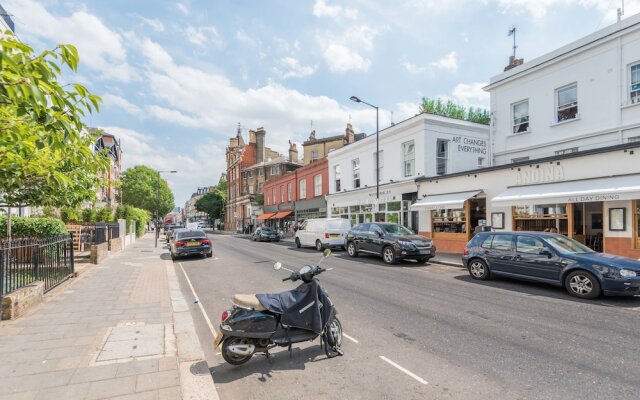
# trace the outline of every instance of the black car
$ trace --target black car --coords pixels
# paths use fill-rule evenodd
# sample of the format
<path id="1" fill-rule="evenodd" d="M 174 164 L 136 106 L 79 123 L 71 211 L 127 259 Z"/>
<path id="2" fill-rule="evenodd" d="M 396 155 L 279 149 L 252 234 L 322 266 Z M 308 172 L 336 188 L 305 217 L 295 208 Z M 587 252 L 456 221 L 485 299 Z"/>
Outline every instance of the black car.
<path id="1" fill-rule="evenodd" d="M 207 236 L 205 232 L 201 230 L 196 230 L 180 229 L 174 231 L 174 235 L 170 243 L 171 258 L 174 259 L 178 257 L 197 254 L 209 257 L 213 257 L 211 240 Z"/>
<path id="2" fill-rule="evenodd" d="M 361 252 L 381 256 L 386 264 L 393 264 L 402 259 L 412 259 L 423 264 L 436 255 L 436 249 L 431 240 L 422 236 L 417 235 L 410 230 L 401 225 L 392 223 L 365 223 L 353 227 L 348 233 L 345 241 L 348 254 L 352 257 L 356 257 Z"/>
<path id="3" fill-rule="evenodd" d="M 253 232 L 252 237 L 252 241 L 273 241 L 277 242 L 280 241 L 280 237 L 279 233 L 275 230 L 269 227 L 259 227 Z"/>
<path id="4" fill-rule="evenodd" d="M 570 294 L 579 298 L 592 299 L 603 293 L 607 295 L 633 295 L 640 294 L 640 261 L 628 258 L 596 252 L 579 242 L 559 234 L 536 232 L 489 232 L 477 234 L 466 246 L 462 260 L 473 279 L 484 280 L 494 275 L 547 283 L 565 287 Z"/>
<path id="5" fill-rule="evenodd" d="M 166 240 L 169 244 L 173 236 L 176 231 L 185 229 L 184 226 L 176 224 L 171 226 L 166 230 L 165 234 Z"/>

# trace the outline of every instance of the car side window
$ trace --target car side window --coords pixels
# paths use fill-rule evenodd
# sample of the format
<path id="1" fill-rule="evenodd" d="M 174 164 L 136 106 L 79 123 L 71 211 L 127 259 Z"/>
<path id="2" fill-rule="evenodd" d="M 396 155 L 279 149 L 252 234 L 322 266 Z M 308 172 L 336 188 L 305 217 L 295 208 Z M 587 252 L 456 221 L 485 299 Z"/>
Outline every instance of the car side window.
<path id="1" fill-rule="evenodd" d="M 512 235 L 504 234 L 495 234 L 492 243 L 491 248 L 495 250 L 511 250 L 512 248 Z"/>
<path id="2" fill-rule="evenodd" d="M 383 233 L 382 229 L 377 225 L 373 224 L 371 224 L 369 230 L 371 232 L 375 234 Z"/>
<path id="3" fill-rule="evenodd" d="M 516 241 L 516 251 L 520 253 L 533 254 L 539 254 L 541 250 L 545 248 L 544 244 L 538 239 L 534 237 L 530 236 L 517 236 Z"/>
<path id="4" fill-rule="evenodd" d="M 494 235 L 487 235 L 487 236 L 483 241 L 481 245 L 481 247 L 487 249 L 491 249 L 491 246 L 493 238 Z"/>
<path id="5" fill-rule="evenodd" d="M 358 230 L 360 232 L 368 232 L 370 229 L 370 225 L 372 224 L 361 224 Z"/>

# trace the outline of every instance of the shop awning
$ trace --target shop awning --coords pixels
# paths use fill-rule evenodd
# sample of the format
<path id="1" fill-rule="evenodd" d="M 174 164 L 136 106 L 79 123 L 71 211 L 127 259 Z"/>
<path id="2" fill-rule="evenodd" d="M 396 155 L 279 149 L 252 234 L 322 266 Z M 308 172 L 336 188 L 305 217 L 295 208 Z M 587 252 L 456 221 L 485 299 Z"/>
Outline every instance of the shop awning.
<path id="1" fill-rule="evenodd" d="M 285 211 L 283 212 L 279 212 L 275 214 L 269 219 L 279 219 L 284 218 L 289 216 L 294 212 L 292 211 Z"/>
<path id="2" fill-rule="evenodd" d="M 277 214 L 275 213 L 264 213 L 256 218 L 256 220 L 265 220 L 270 218 Z"/>
<path id="3" fill-rule="evenodd" d="M 555 183 L 512 187 L 490 200 L 493 206 L 511 206 L 545 204 L 560 204 L 586 202 L 607 201 L 640 199 L 640 174 L 589 179 Z"/>
<path id="4" fill-rule="evenodd" d="M 412 210 L 423 210 L 446 209 L 459 209 L 464 208 L 464 202 L 482 192 L 481 190 L 475 190 L 473 191 L 462 192 L 434 195 L 429 195 L 424 199 L 417 202 L 410 206 Z"/>

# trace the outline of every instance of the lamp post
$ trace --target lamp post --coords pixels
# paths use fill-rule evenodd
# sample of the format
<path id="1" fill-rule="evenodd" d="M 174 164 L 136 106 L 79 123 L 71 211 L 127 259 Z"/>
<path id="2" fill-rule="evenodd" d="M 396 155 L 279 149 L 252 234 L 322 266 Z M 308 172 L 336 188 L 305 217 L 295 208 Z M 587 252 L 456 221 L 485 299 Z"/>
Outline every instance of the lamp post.
<path id="1" fill-rule="evenodd" d="M 376 199 L 380 200 L 379 199 L 379 152 L 379 109 L 378 107 L 364 101 L 355 96 L 350 96 L 350 100 L 358 103 L 362 103 L 368 105 L 376 110 Z"/>
<path id="2" fill-rule="evenodd" d="M 157 173 L 157 188 L 156 207 L 156 211 L 155 232 L 155 248 L 157 248 L 157 246 L 159 235 L 159 196 L 160 178 L 160 174 L 163 173 L 176 173 L 178 172 L 174 170 L 168 171 L 162 171 L 158 170 Z"/>

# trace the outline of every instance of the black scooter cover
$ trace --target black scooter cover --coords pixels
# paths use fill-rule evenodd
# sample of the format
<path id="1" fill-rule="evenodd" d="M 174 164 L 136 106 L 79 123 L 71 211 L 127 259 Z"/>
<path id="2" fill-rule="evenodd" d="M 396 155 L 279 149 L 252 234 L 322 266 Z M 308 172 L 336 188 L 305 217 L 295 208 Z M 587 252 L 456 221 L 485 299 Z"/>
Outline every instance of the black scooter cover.
<path id="1" fill-rule="evenodd" d="M 281 314 L 281 323 L 288 326 L 312 331 L 318 335 L 322 333 L 323 329 L 329 321 L 333 313 L 333 305 L 331 301 L 317 281 L 315 279 L 310 282 L 302 284 L 293 290 L 279 293 L 256 294 L 256 295 L 261 304 L 268 310 L 274 313 Z"/>

